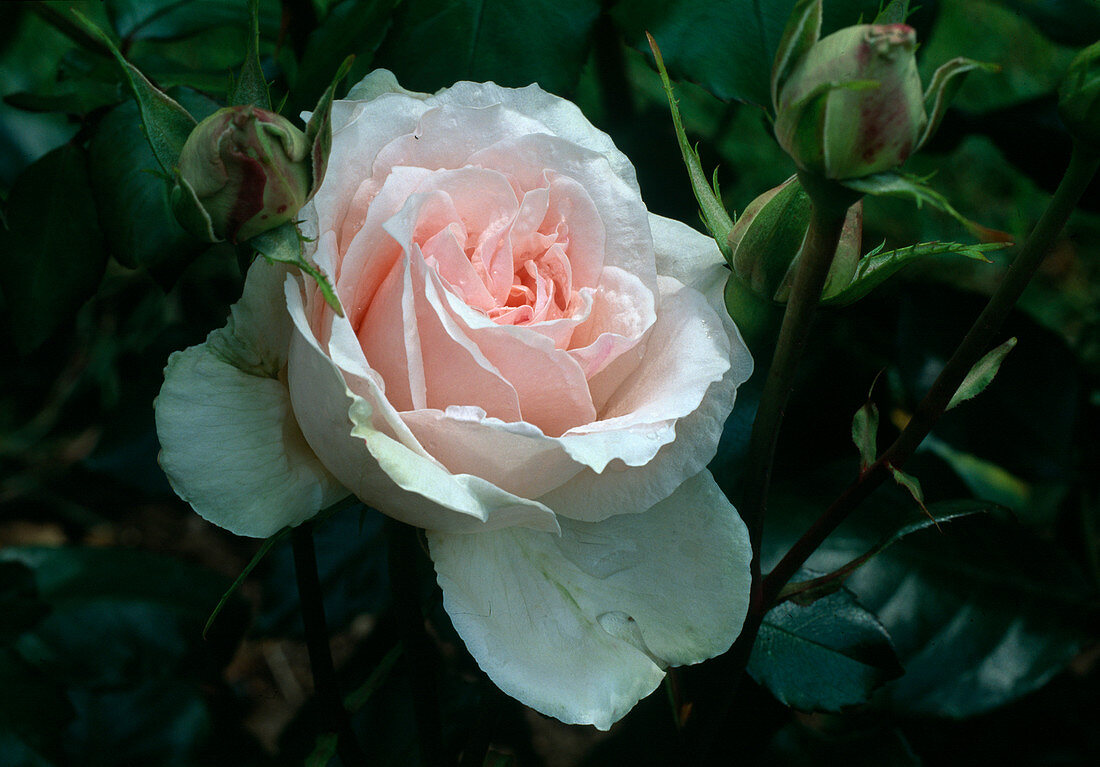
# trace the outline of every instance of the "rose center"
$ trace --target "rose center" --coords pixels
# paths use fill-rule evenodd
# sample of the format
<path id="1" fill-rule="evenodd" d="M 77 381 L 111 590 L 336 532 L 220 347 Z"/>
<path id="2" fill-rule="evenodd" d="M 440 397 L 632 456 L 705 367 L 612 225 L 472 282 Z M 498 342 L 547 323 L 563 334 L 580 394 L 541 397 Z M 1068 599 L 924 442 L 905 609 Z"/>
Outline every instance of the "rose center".
<path id="1" fill-rule="evenodd" d="M 478 228 L 477 222 L 462 217 L 430 235 L 419 230 L 415 238 L 427 261 L 465 303 L 501 325 L 526 325 L 573 317 L 580 302 L 576 288 L 570 256 L 569 227 L 563 215 L 548 211 L 548 189 L 537 189 L 524 195 L 516 210 L 499 210 L 492 220 Z"/>

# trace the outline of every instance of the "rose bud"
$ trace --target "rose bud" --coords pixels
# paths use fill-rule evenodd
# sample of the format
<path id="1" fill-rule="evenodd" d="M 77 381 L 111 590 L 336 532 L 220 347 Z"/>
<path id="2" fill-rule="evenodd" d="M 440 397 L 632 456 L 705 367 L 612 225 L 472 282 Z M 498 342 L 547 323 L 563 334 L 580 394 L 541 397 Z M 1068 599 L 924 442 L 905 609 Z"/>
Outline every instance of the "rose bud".
<path id="1" fill-rule="evenodd" d="M 172 193 L 173 208 L 182 225 L 202 239 L 240 242 L 294 219 L 309 197 L 311 182 L 309 158 L 310 146 L 305 134 L 280 115 L 252 106 L 234 106 L 221 109 L 201 122 L 188 137 L 179 160 L 177 184 Z"/>
<path id="2" fill-rule="evenodd" d="M 1059 91 L 1059 113 L 1072 137 L 1100 150 L 1100 41 L 1080 52 L 1071 63 Z"/>
<path id="3" fill-rule="evenodd" d="M 794 67 L 777 94 L 775 131 L 778 141 L 800 167 L 832 179 L 856 178 L 892 169 L 903 163 L 917 146 L 927 124 L 922 88 L 914 55 L 916 32 L 905 24 L 863 25 L 844 28 L 814 43 Z"/>
<path id="4" fill-rule="evenodd" d="M 788 297 L 795 264 L 809 225 L 811 210 L 810 197 L 802 188 L 795 175 L 780 185 L 762 194 L 751 203 L 737 220 L 729 238 L 733 271 L 755 293 L 770 300 L 784 302 Z M 862 232 L 862 204 L 858 202 L 848 210 L 835 257 L 827 279 L 824 293 L 828 294 L 846 286 L 850 281 L 860 256 Z"/>

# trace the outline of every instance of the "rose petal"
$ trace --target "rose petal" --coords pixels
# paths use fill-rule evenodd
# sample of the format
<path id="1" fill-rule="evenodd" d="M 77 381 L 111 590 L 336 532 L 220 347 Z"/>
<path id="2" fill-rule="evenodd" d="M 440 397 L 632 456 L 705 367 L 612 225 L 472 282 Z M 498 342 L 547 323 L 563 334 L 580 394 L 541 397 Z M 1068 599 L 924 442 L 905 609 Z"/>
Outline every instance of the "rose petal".
<path id="1" fill-rule="evenodd" d="M 711 385 L 722 378 L 729 367 L 730 342 L 721 320 L 711 309 L 703 296 L 671 278 L 661 277 L 660 311 L 646 341 L 646 352 L 641 362 L 616 389 L 605 405 L 600 419 L 571 429 L 562 436 L 561 443 L 573 458 L 601 473 L 609 462 L 616 459 L 627 466 L 640 466 L 650 461 L 660 448 L 675 437 L 675 422 L 697 410 Z M 717 444 L 717 439 L 701 445 L 701 449 L 713 452 Z"/>
<path id="2" fill-rule="evenodd" d="M 604 372 L 615 361 L 642 342 L 656 320 L 655 296 L 638 278 L 616 267 L 607 267 L 603 270 L 598 291 L 594 294 L 592 311 L 589 318 L 573 333 L 570 353 L 585 371 L 597 410 L 602 412 L 608 399 L 640 361 L 640 356 L 632 356 L 629 363 Z"/>
<path id="3" fill-rule="evenodd" d="M 594 127 L 575 104 L 554 96 L 535 85 L 517 89 L 501 87 L 493 83 L 458 82 L 452 87 L 434 95 L 431 99 L 432 104 L 452 104 L 471 107 L 486 107 L 499 104 L 512 111 L 535 119 L 547 127 L 547 132 L 606 157 L 614 174 L 641 196 L 633 166 L 628 159 L 615 145 L 610 136 Z"/>
<path id="4" fill-rule="evenodd" d="M 645 508 L 670 494 L 682 480 L 703 469 L 714 455 L 726 419 L 734 404 L 737 387 L 751 375 L 754 363 L 739 333 L 723 307 L 723 289 L 729 273 L 713 240 L 684 225 L 664 219 L 653 227 L 658 263 L 674 262 L 681 253 L 688 268 L 680 272 L 716 311 L 711 322 L 719 322 L 712 340 L 723 336 L 728 339 L 726 355 L 730 365 L 720 379 L 709 384 L 698 406 L 678 420 L 639 425 L 616 433 L 577 435 L 594 441 L 570 452 L 576 459 L 588 454 L 592 466 L 598 466 L 618 449 L 623 456 L 632 448 L 639 457 L 645 455 L 655 442 L 665 441 L 651 458 L 640 465 L 623 465 L 625 460 L 605 463 L 602 470 L 588 469 L 539 499 L 561 515 L 591 521 L 607 518 L 608 514 Z M 647 366 L 678 350 L 672 342 L 659 343 L 660 335 L 653 334 L 659 342 L 645 354 L 645 364 L 638 366 L 635 376 L 645 376 Z M 676 305 L 662 298 L 662 321 L 676 310 Z M 681 288 L 677 292 L 687 297 L 692 291 Z M 680 328 L 690 332 L 692 323 Z M 562 442 L 573 437 L 567 432 Z"/>
<path id="5" fill-rule="evenodd" d="M 348 494 L 310 450 L 291 412 L 289 391 L 280 376 L 286 360 L 291 324 L 281 305 L 282 283 L 288 270 L 258 259 L 249 270 L 241 300 L 234 306 L 226 327 L 212 332 L 205 343 L 171 355 L 165 373 L 165 381 L 155 404 L 157 429 L 161 444 L 160 463 L 177 493 L 204 518 L 239 535 L 266 538 L 286 526 L 297 525 Z"/>
<path id="6" fill-rule="evenodd" d="M 425 101 L 396 93 L 384 94 L 369 102 L 334 101 L 332 110 L 333 140 L 330 156 L 340 160 L 328 163 L 324 180 L 308 207 L 317 218 L 317 231 L 322 232 L 337 228 L 335 223 L 343 220 L 356 192 L 363 180 L 370 177 L 377 153 L 393 140 L 394 136 L 413 132 L 422 114 L 432 107 Z"/>
<path id="7" fill-rule="evenodd" d="M 524 189 L 535 188 L 554 176 L 561 176 L 572 180 L 582 188 L 595 207 L 605 231 L 602 264 L 608 266 L 616 266 L 636 276 L 651 289 L 655 289 L 655 268 L 647 212 L 638 193 L 613 172 L 608 157 L 579 147 L 556 136 L 533 134 L 499 142 L 470 156 L 469 163 L 493 168 L 510 176 Z"/>
<path id="8" fill-rule="evenodd" d="M 348 387 L 340 369 L 322 349 L 307 322 L 299 282 L 289 277 L 285 285 L 286 305 L 297 332 L 292 335 L 288 371 L 291 399 L 303 434 L 324 465 L 362 501 L 383 509 L 390 516 L 415 526 L 452 532 L 477 532 L 516 525 L 551 531 L 558 530 L 554 514 L 541 503 L 512 495 L 476 476 L 451 474 L 435 460 L 386 433 L 385 413 Z"/>
<path id="9" fill-rule="evenodd" d="M 547 133 L 548 129 L 537 121 L 498 104 L 477 108 L 466 106 L 434 105 L 423 113 L 414 131 L 396 137 L 378 152 L 372 170 L 374 177 L 383 177 L 398 165 L 431 169 L 455 169 L 477 164 L 470 161 L 471 154 L 498 142 L 531 134 Z"/>
<path id="10" fill-rule="evenodd" d="M 437 191 L 411 199 L 409 205 L 385 225 L 388 232 L 408 250 L 407 264 L 415 284 L 417 327 L 425 374 L 436 378 L 427 381 L 427 406 L 441 411 L 449 405 L 473 405 L 504 421 L 525 421 L 540 427 L 545 433 L 556 436 L 569 427 L 591 421 L 596 416 L 582 369 L 566 351 L 554 348 L 553 342 L 539 333 L 520 327 L 498 325 L 472 311 L 442 284 L 438 274 L 427 267 L 417 247 L 408 245 L 425 208 L 449 204 L 443 192 Z M 364 343 L 367 358 L 375 368 L 370 348 Z"/>
<path id="11" fill-rule="evenodd" d="M 499 688 L 533 708 L 568 723 L 592 724 L 606 730 L 660 683 L 665 666 L 698 662 L 726 651 L 740 631 L 748 604 L 750 550 L 745 526 L 705 471 L 685 482 L 671 497 L 642 514 L 619 516 L 597 524 L 563 521 L 561 537 L 520 529 L 480 535 L 454 535 L 429 532 L 428 539 L 446 609 L 472 656 Z"/>
<path id="12" fill-rule="evenodd" d="M 502 489 L 523 497 L 536 498 L 568 481 L 585 467 L 571 459 L 557 440 L 547 436 L 538 428 L 525 422 L 508 423 L 489 417 L 479 408 L 452 406 L 443 410 L 419 410 L 401 414 L 401 418 L 425 449 L 452 472 L 476 474 Z"/>

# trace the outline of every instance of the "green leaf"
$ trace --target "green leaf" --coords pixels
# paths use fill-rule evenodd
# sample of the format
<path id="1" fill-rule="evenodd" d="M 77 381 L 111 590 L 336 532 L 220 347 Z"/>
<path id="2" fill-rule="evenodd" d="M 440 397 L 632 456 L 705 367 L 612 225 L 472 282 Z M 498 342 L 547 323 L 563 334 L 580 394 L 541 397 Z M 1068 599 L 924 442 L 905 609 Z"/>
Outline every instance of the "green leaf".
<path id="1" fill-rule="evenodd" d="M 316 744 L 314 749 L 307 758 L 305 762 L 305 767 L 326 767 L 334 756 L 336 756 L 339 737 L 338 733 L 333 733 L 323 732 L 317 736 Z"/>
<path id="2" fill-rule="evenodd" d="M 925 504 L 923 492 L 919 480 L 915 477 L 890 464 L 886 464 L 891 473 L 896 483 L 905 489 L 930 519 L 934 519 Z"/>
<path id="3" fill-rule="evenodd" d="M 987 232 L 985 228 L 961 215 L 944 196 L 925 184 L 925 180 L 914 176 L 897 172 L 884 172 L 860 178 L 846 179 L 842 183 L 850 189 L 859 193 L 872 196 L 898 197 L 912 201 L 920 208 L 926 203 L 950 216 L 976 235 L 980 236 Z"/>
<path id="4" fill-rule="evenodd" d="M 84 151 L 67 144 L 51 152 L 28 167 L 16 180 L 7 203 L 6 216 L 8 229 L 0 232 L 0 285 L 7 305 L 9 329 L 18 348 L 25 353 L 39 346 L 95 292 L 104 271 L 107 259 L 92 194 Z"/>
<path id="5" fill-rule="evenodd" d="M 212 218 L 200 201 L 194 189 L 188 181 L 178 174 L 169 195 L 170 207 L 178 225 L 198 240 L 207 243 L 215 243 L 223 241 L 214 231 Z"/>
<path id="6" fill-rule="evenodd" d="M 271 262 L 289 263 L 296 266 L 315 280 L 321 290 L 326 301 L 339 316 L 343 316 L 343 311 L 339 301 L 327 277 L 311 264 L 306 261 L 303 255 L 301 243 L 301 235 L 294 222 L 289 222 L 248 240 L 248 245 Z"/>
<path id="7" fill-rule="evenodd" d="M 243 66 L 229 101 L 229 105 L 251 105 L 270 111 L 272 107 L 267 83 L 262 70 L 259 57 L 259 0 L 249 0 L 249 24 L 248 46 Z"/>
<path id="8" fill-rule="evenodd" d="M 933 435 L 929 435 L 923 442 L 921 447 L 936 455 L 947 463 L 976 497 L 993 502 L 1017 512 L 1026 512 L 1031 504 L 1034 487 L 993 462 L 955 448 Z"/>
<path id="9" fill-rule="evenodd" d="M 823 297 L 823 303 L 830 305 L 846 306 L 864 297 L 880 284 L 909 264 L 925 259 L 943 255 L 958 255 L 987 263 L 991 262 L 986 253 L 1010 247 L 1010 243 L 993 243 L 971 244 L 952 242 L 926 242 L 887 251 L 882 250 L 882 244 L 859 260 L 853 278 L 846 286 Z"/>
<path id="10" fill-rule="evenodd" d="M 778 106 L 779 92 L 802 56 L 817 42 L 820 36 L 822 20 L 822 0 L 797 0 L 784 28 L 773 63 L 770 82 L 772 107 Z"/>
<path id="11" fill-rule="evenodd" d="M 628 43 L 644 51 L 647 47 L 645 36 L 646 30 L 661 44 L 667 65 L 674 77 L 695 81 L 720 99 L 745 101 L 766 109 L 771 109 L 770 83 L 773 64 L 788 19 L 796 0 L 620 0 L 612 8 L 612 17 Z M 822 32 L 826 34 L 839 28 L 857 23 L 860 18 L 872 18 L 880 7 L 880 0 L 829 0 L 824 6 Z"/>
<path id="12" fill-rule="evenodd" d="M 168 184 L 154 173 L 158 164 L 149 146 L 142 138 L 138 106 L 130 100 L 113 109 L 99 124 L 89 144 L 89 165 L 92 189 L 110 253 L 121 263 L 132 268 L 144 268 L 150 271 L 162 285 L 169 287 L 184 268 L 206 246 L 181 228 L 169 208 Z"/>
<path id="13" fill-rule="evenodd" d="M 943 531 L 927 530 L 916 533 L 868 563 L 850 578 L 849 586 L 863 603 L 877 614 L 888 629 L 908 673 L 884 690 L 883 704 L 904 712 L 955 717 L 974 716 L 1015 699 L 1043 685 L 1076 654 L 1090 614 L 1095 617 L 1094 595 L 1066 552 L 1044 541 L 1017 524 L 986 515 L 956 522 Z"/>
<path id="14" fill-rule="evenodd" d="M 964 111 L 979 114 L 1026 103 L 1054 93 L 1074 53 L 1073 49 L 1056 45 L 1042 34 L 1019 10 L 1006 7 L 1009 3 L 1033 5 L 1037 0 L 941 0 L 937 4 L 936 22 L 932 34 L 922 42 L 919 65 L 924 83 L 930 82 L 934 69 L 964 53 L 970 58 L 981 61 L 995 62 L 1002 67 L 1003 75 L 996 77 L 983 77 L 966 82 L 956 96 L 955 102 Z M 1095 0 L 1083 0 L 1094 7 L 1088 13 L 1073 17 L 1067 24 L 1082 23 L 1082 29 L 1087 28 L 1086 16 L 1097 17 Z M 1100 31 L 1095 25 L 1093 34 L 1084 38 L 1080 44 L 1095 42 Z"/>
<path id="15" fill-rule="evenodd" d="M 927 508 L 928 513 L 902 526 L 879 541 L 867 551 L 827 574 L 813 579 L 788 583 L 779 593 L 779 601 L 789 599 L 800 605 L 807 605 L 838 590 L 850 575 L 884 550 L 911 534 L 930 527 L 977 514 L 988 513 L 998 507 L 986 501 L 964 499 L 933 504 Z"/>
<path id="16" fill-rule="evenodd" d="M 1060 44 L 1077 47 L 1089 45 L 1100 38 L 1100 5 L 1093 0 L 997 0 L 1000 4 L 1013 10 L 1018 15 L 1023 15 L 1047 37 Z"/>
<path id="17" fill-rule="evenodd" d="M 158 161 L 165 173 L 170 174 L 176 165 L 186 139 L 197 124 L 196 120 L 177 102 L 156 87 L 136 68 L 125 59 L 109 36 L 76 10 L 72 13 L 88 33 L 95 37 L 101 45 L 117 62 L 140 107 L 146 137 Z"/>
<path id="18" fill-rule="evenodd" d="M 896 24 L 905 23 L 910 15 L 909 0 L 890 0 L 879 12 L 872 23 L 877 24 Z"/>
<path id="19" fill-rule="evenodd" d="M 337 85 L 347 74 L 351 67 L 352 60 L 350 56 L 343 61 L 325 92 L 321 97 L 311 115 L 306 127 L 305 136 L 307 141 L 311 146 L 311 166 L 312 184 L 310 190 L 310 198 L 316 192 L 324 178 L 332 142 L 331 109 Z"/>
<path id="20" fill-rule="evenodd" d="M 878 407 L 869 399 L 853 416 L 852 431 L 853 439 L 860 453 L 860 467 L 863 472 L 874 463 L 877 457 L 877 446 L 876 442 L 879 419 Z"/>
<path id="21" fill-rule="evenodd" d="M 876 698 L 875 705 L 905 713 L 959 717 L 975 715 L 1010 702 L 1042 686 L 1075 656 L 1083 638 L 1093 633 L 1098 613 L 1096 590 L 1075 565 L 1075 556 L 1005 514 L 979 513 L 911 533 L 872 558 L 851 574 L 845 585 L 885 627 L 907 674 L 889 683 Z M 847 483 L 853 469 L 835 461 L 815 471 L 792 476 L 774 491 L 762 549 L 762 567 L 770 568 Z M 890 485 L 880 489 L 824 542 L 806 564 L 815 571 L 829 573 L 845 565 L 913 519 L 916 514 L 901 490 Z"/>
<path id="22" fill-rule="evenodd" d="M 67 79 L 56 83 L 52 83 L 41 91 L 12 93 L 4 96 L 4 102 L 18 109 L 33 112 L 59 112 L 75 115 L 82 115 L 99 108 L 117 103 L 123 99 L 118 83 L 106 83 L 90 79 Z"/>
<path id="23" fill-rule="evenodd" d="M 732 255 L 728 238 L 733 227 L 733 222 L 722 202 L 717 186 L 717 169 L 714 176 L 713 187 L 702 169 L 700 157 L 696 149 L 692 147 L 684 130 L 680 113 L 662 57 L 660 50 L 655 40 L 650 35 L 648 39 L 669 104 L 675 131 L 682 156 L 703 221 L 711 235 L 716 241 L 727 262 L 731 262 Z"/>
<path id="24" fill-rule="evenodd" d="M 587 57 L 592 32 L 602 6 L 599 0 L 423 0 L 405 0 L 394 12 L 393 27 L 378 52 L 376 64 L 399 73 L 402 85 L 415 91 L 432 92 L 460 80 L 493 81 L 501 85 L 522 87 L 534 82 L 550 92 L 568 94 L 575 88 Z"/>
<path id="25" fill-rule="evenodd" d="M 198 753 L 211 729 L 211 714 L 204 699 L 202 681 L 192 658 L 203 657 L 194 621 L 164 605 L 146 602 L 105 600 L 82 602 L 54 612 L 32 635 L 24 635 L 17 650 L 31 664 L 64 683 L 66 696 L 73 703 L 74 721 L 53 737 L 63 736 L 65 751 L 79 754 L 90 764 L 149 764 L 182 767 L 200 762 Z"/>
<path id="26" fill-rule="evenodd" d="M 244 0 L 229 2 L 223 0 L 106 0 L 114 27 L 122 38 L 146 41 L 174 41 L 220 27 L 246 28 L 249 22 L 249 10 Z M 280 32 L 280 5 L 278 0 L 261 0 L 259 17 L 262 34 L 269 39 L 274 39 Z"/>
<path id="27" fill-rule="evenodd" d="M 959 404 L 976 396 L 986 389 L 993 380 L 1006 356 L 1017 345 L 1017 339 L 1013 337 L 989 352 L 981 358 L 967 374 L 947 406 L 948 411 Z"/>
<path id="28" fill-rule="evenodd" d="M 94 764 L 141 764 L 184 765 L 201 763 L 198 753 L 210 730 L 210 717 L 202 688 L 216 682 L 218 669 L 231 658 L 244 627 L 247 612 L 238 604 L 233 631 L 224 631 L 202 647 L 198 629 L 207 610 L 225 586 L 225 579 L 204 569 L 178 561 L 161 553 L 111 548 L 11 548 L 0 550 L 0 563 L 19 563 L 33 572 L 36 589 L 52 611 L 14 644 L 20 684 L 33 684 L 39 674 L 64 687 L 64 696 L 72 705 L 72 721 L 66 726 L 51 725 L 55 742 L 63 732 L 64 749 Z M 48 715 L 70 717 L 65 704 Z M 3 701 L 14 690 L 5 679 Z M 16 697 L 23 707 L 37 698 L 28 695 L 25 702 Z M 6 659 L 0 657 L 0 676 Z"/>
<path id="29" fill-rule="evenodd" d="M 735 273 L 731 271 L 727 280 L 723 294 L 724 302 L 727 312 L 737 325 L 750 349 L 756 355 L 771 347 L 778 332 L 782 314 L 781 307 L 757 294 Z"/>
<path id="30" fill-rule="evenodd" d="M 399 0 L 345 0 L 334 6 L 319 26 L 310 33 L 299 65 L 293 77 L 290 96 L 291 105 L 300 104 L 303 109 L 309 108 L 313 103 L 299 100 L 302 94 L 315 94 L 323 91 L 342 62 L 349 54 L 356 57 L 351 73 L 351 82 L 358 82 L 372 67 L 375 52 L 392 26 L 392 13 Z M 291 108 L 288 113 L 296 114 L 297 110 Z"/>
<path id="31" fill-rule="evenodd" d="M 842 589 L 805 607 L 786 602 L 771 609 L 764 618 L 746 670 L 755 680 L 766 687 L 782 703 L 803 711 L 839 711 L 845 707 L 866 702 L 874 691 L 884 683 L 901 675 L 903 670 L 899 663 L 886 630 L 872 613 L 860 605 L 848 590 Z"/>
<path id="32" fill-rule="evenodd" d="M 852 423 L 852 438 L 860 453 L 860 469 L 861 473 L 867 470 L 877 459 L 877 435 L 879 423 L 879 411 L 872 399 L 872 393 L 875 385 L 873 381 L 867 400 L 855 414 Z"/>
<path id="33" fill-rule="evenodd" d="M 68 11 L 45 2 L 38 2 L 27 5 L 29 9 L 80 47 L 100 53 L 105 53 L 98 35 L 89 32 L 83 23 L 78 23 L 74 21 Z M 97 9 L 87 8 L 91 15 L 97 15 Z"/>
<path id="34" fill-rule="evenodd" d="M 941 65 L 935 72 L 924 94 L 925 111 L 928 117 L 927 122 L 916 144 L 916 149 L 920 149 L 936 131 L 951 101 L 965 80 L 965 75 L 976 69 L 991 73 L 1001 71 L 999 66 L 980 62 L 961 57 L 957 57 Z"/>

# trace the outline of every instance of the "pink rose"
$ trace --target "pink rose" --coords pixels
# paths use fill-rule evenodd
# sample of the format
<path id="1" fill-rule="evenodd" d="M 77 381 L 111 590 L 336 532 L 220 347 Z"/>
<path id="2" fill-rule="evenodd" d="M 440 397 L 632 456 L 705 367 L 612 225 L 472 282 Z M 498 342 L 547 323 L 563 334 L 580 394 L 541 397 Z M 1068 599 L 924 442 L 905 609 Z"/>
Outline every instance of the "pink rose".
<path id="1" fill-rule="evenodd" d="M 176 489 L 203 517 L 240 535 L 265 536 L 305 520 L 349 492 L 392 517 L 426 529 L 446 609 L 475 659 L 501 689 L 546 714 L 606 729 L 659 684 L 666 666 L 698 662 L 729 649 L 747 611 L 749 550 L 744 526 L 707 471 L 737 387 L 751 372 L 752 360 L 721 304 L 726 271 L 714 241 L 681 224 L 646 213 L 629 160 L 571 104 L 533 86 L 516 90 L 465 82 L 431 96 L 403 91 L 387 71 L 371 74 L 333 107 L 333 146 L 325 182 L 300 215 L 310 257 L 334 284 L 345 314 L 338 317 L 309 278 L 257 259 L 226 328 L 170 359 L 156 411 L 163 466 Z"/>

